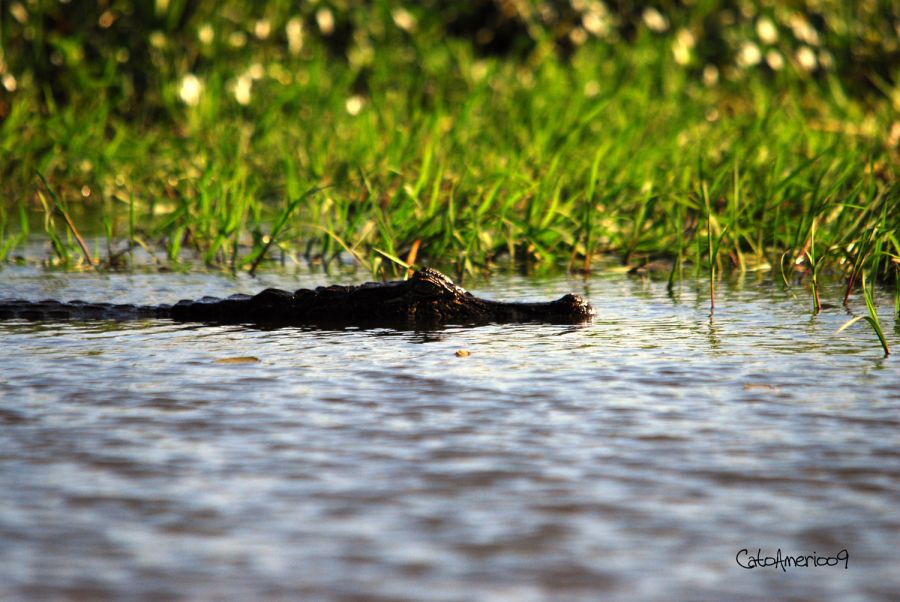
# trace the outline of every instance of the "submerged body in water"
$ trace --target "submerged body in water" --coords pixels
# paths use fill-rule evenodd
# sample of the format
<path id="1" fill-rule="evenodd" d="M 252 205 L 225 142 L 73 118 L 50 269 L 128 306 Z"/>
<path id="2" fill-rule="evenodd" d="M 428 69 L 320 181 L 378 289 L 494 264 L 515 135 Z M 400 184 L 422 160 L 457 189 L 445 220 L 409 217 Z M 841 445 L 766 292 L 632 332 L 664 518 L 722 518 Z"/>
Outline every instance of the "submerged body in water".
<path id="1" fill-rule="evenodd" d="M 267 289 L 256 295 L 236 295 L 223 299 L 212 297 L 181 301 L 173 305 L 140 305 L 47 300 L 36 302 L 21 300 L 0 300 L 0 319 L 55 320 L 119 320 L 149 318 L 168 319 L 176 321 L 227 324 L 288 325 L 358 325 L 365 326 L 467 324 L 480 323 L 525 322 L 577 323 L 589 320 L 594 312 L 590 304 L 580 296 L 569 294 L 551 302 L 500 302 L 480 298 L 453 283 L 447 276 L 429 267 L 414 272 L 408 280 L 347 286 L 336 285 L 292 292 L 278 289 Z"/>

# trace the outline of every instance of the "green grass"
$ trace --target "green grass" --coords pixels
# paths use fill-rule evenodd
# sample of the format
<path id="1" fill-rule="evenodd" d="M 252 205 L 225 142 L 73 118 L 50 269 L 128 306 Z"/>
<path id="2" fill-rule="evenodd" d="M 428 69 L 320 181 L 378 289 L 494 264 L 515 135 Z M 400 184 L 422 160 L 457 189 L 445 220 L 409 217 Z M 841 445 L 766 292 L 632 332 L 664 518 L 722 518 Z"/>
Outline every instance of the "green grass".
<path id="1" fill-rule="evenodd" d="M 76 247 L 79 231 L 107 238 L 107 253 L 94 258 L 99 266 L 122 266 L 122 246 L 161 248 L 173 264 L 190 255 L 225 270 L 253 270 L 275 257 L 328 261 L 342 253 L 377 274 L 416 248 L 419 262 L 435 262 L 462 274 L 508 261 L 538 268 L 590 269 L 594 259 L 606 255 L 634 264 L 657 256 L 676 260 L 672 275 L 707 272 L 712 288 L 721 272 L 768 269 L 783 257 L 790 276 L 817 275 L 822 270 L 848 275 L 851 290 L 863 269 L 879 280 L 896 279 L 900 188 L 897 151 L 888 141 L 897 112 L 888 94 L 853 96 L 835 74 L 811 77 L 790 59 L 779 73 L 759 67 L 723 72 L 718 83 L 704 83 L 699 64 L 678 65 L 672 51 L 674 33 L 641 32 L 630 45 L 588 41 L 566 62 L 543 39 L 526 59 L 478 56 L 468 41 L 441 36 L 422 19 L 419 29 L 389 43 L 360 45 L 347 58 L 331 56 L 311 35 L 297 56 L 279 44 L 250 41 L 242 48 L 228 48 L 227 23 L 219 23 L 212 49 L 195 40 L 185 49 L 158 31 L 150 56 L 161 67 L 149 86 L 146 103 L 124 104 L 128 82 L 116 75 L 116 58 L 85 66 L 71 47 L 63 54 L 83 87 L 70 87 L 63 103 L 46 86 L 23 75 L 0 129 L 0 253 L 6 259 L 39 228 L 26 226 L 31 215 L 53 242 L 55 262 L 73 266 L 85 261 L 88 249 Z M 195 105 L 188 104 L 190 73 L 203 84 Z M 251 83 L 249 103 L 239 104 L 234 87 Z M 64 231 L 53 219 L 65 215 L 68 226 Z"/>
<path id="2" fill-rule="evenodd" d="M 864 320 L 871 326 L 877 337 L 886 357 L 891 354 L 889 345 L 882 328 L 876 309 L 874 302 L 874 293 L 871 286 L 866 283 L 865 275 L 863 272 L 862 277 L 862 290 L 868 314 L 867 316 L 856 316 L 847 321 L 838 329 L 837 333 L 841 332 L 859 321 Z"/>

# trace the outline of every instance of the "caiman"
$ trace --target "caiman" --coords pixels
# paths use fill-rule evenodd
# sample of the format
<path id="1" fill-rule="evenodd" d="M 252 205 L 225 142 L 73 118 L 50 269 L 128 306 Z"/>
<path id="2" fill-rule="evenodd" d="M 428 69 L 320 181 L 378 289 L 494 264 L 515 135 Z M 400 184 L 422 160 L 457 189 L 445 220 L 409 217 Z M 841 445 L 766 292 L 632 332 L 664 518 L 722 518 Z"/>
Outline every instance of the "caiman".
<path id="1" fill-rule="evenodd" d="M 427 267 L 414 272 L 406 281 L 372 282 L 354 286 L 335 285 L 292 292 L 269 288 L 256 295 L 235 295 L 222 299 L 214 297 L 180 301 L 176 304 L 140 305 L 47 300 L 35 302 L 17 299 L 0 301 L 0 319 L 51 320 L 100 320 L 165 319 L 181 322 L 195 322 L 215 324 L 246 324 L 262 326 L 402 326 L 423 327 L 447 324 L 475 324 L 523 322 L 578 323 L 588 321 L 594 313 L 590 304 L 579 295 L 569 294 L 550 302 L 503 302 L 478 298 L 438 271 Z"/>

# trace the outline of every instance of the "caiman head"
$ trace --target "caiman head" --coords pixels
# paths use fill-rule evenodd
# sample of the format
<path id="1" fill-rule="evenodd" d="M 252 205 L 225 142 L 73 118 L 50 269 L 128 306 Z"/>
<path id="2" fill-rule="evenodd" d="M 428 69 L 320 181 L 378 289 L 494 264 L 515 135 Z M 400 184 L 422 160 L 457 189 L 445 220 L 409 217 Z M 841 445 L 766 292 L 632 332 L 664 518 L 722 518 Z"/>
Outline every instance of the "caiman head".
<path id="1" fill-rule="evenodd" d="M 455 284 L 446 276 L 436 270 L 426 267 L 414 273 L 406 283 L 407 316 L 415 322 L 447 323 L 455 320 L 481 322 L 529 321 L 533 320 L 557 322 L 581 322 L 591 318 L 593 311 L 589 303 L 579 296 L 570 294 L 552 302 L 536 303 L 506 303 L 478 298 Z"/>

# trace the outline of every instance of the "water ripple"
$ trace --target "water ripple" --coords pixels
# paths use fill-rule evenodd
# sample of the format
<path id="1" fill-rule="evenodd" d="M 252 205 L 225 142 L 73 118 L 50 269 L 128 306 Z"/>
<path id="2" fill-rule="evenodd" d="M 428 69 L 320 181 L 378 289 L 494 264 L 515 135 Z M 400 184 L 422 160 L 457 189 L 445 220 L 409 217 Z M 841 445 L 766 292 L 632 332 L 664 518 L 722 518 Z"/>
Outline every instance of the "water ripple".
<path id="1" fill-rule="evenodd" d="M 716 315 L 710 318 L 703 283 L 685 283 L 669 296 L 663 283 L 618 277 L 578 280 L 507 277 L 492 280 L 490 297 L 541 299 L 574 290 L 588 294 L 600 314 L 587 326 L 501 325 L 433 331 L 279 329 L 183 325 L 164 322 L 0 323 L 0 458 L 0 598 L 282 598 L 487 599 L 893 599 L 900 587 L 893 556 L 900 543 L 900 420 L 900 374 L 863 325 L 835 334 L 848 316 L 842 309 L 811 318 L 806 307 L 770 284 L 750 282 L 722 287 Z M 1 296 L 116 298 L 128 303 L 227 294 L 261 285 L 297 288 L 288 275 L 267 275 L 264 283 L 193 274 L 55 277 L 11 270 L 0 286 Z M 744 571 L 733 560 L 741 547 L 797 554 L 851 552 L 851 570 Z M 898 326 L 885 314 L 887 332 Z"/>

